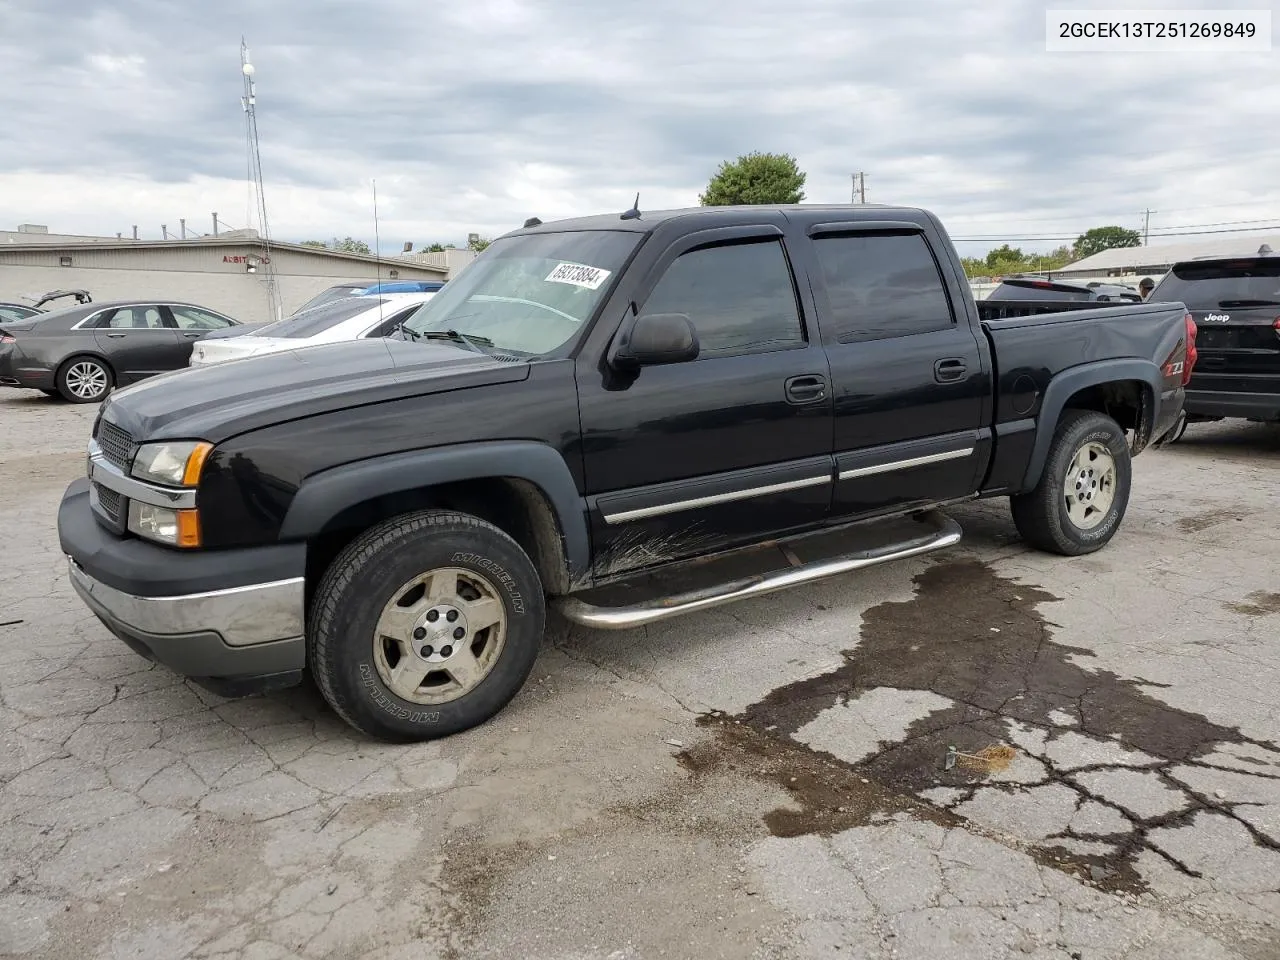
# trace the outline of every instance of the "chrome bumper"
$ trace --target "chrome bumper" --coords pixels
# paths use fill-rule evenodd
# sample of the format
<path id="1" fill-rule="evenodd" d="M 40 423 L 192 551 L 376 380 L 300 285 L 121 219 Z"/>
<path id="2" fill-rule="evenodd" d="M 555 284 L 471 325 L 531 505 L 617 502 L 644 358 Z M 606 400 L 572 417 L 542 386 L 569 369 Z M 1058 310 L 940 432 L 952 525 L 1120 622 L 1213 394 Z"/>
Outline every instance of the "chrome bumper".
<path id="1" fill-rule="evenodd" d="M 135 596 L 115 589 L 91 577 L 73 560 L 68 557 L 70 581 L 83 601 L 97 614 L 140 633 L 159 637 L 204 634 L 216 634 L 228 647 L 243 647 L 302 637 L 304 632 L 304 579 L 300 577 L 202 593 L 160 597 Z"/>

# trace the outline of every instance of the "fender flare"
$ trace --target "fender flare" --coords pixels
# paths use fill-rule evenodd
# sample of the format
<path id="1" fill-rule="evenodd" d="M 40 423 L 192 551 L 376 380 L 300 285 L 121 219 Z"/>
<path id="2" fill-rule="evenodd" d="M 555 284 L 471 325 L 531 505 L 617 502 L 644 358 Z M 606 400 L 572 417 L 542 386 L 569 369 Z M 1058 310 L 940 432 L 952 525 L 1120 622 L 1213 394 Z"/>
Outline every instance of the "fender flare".
<path id="1" fill-rule="evenodd" d="M 561 454 L 546 444 L 530 441 L 490 441 L 455 445 L 387 455 L 331 468 L 305 479 L 291 502 L 280 531 L 281 541 L 304 540 L 321 532 L 325 525 L 344 510 L 374 497 L 402 493 L 445 483 L 486 478 L 515 478 L 533 484 L 545 497 L 557 519 L 571 579 L 586 578 L 591 568 L 590 544 L 585 503 Z"/>
<path id="2" fill-rule="evenodd" d="M 1137 381 L 1146 385 L 1150 392 L 1147 402 L 1151 407 L 1150 421 L 1153 426 L 1158 422 L 1162 388 L 1160 368 L 1152 361 L 1133 358 L 1098 361 L 1067 369 L 1052 377 L 1045 391 L 1037 421 L 1036 437 L 1023 483 L 1023 490 L 1031 490 L 1039 482 L 1059 420 L 1069 398 L 1081 390 L 1108 383 L 1124 381 Z"/>

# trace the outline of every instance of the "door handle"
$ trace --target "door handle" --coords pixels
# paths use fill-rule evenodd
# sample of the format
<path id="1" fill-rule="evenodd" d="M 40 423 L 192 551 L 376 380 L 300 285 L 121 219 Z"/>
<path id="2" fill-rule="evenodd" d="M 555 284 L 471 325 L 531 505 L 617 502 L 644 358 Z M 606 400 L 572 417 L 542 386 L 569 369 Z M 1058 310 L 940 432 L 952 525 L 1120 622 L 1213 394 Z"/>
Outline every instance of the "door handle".
<path id="1" fill-rule="evenodd" d="M 124 333 L 108 333 L 106 337 L 113 338 L 121 338 L 127 335 Z"/>
<path id="2" fill-rule="evenodd" d="M 827 390 L 827 383 L 824 377 L 816 375 L 804 375 L 789 378 L 785 383 L 785 392 L 788 402 L 800 404 L 816 402 L 826 397 Z"/>
<path id="3" fill-rule="evenodd" d="M 189 339 L 195 339 L 199 338 L 204 335 L 200 332 L 184 332 L 183 336 Z"/>
<path id="4" fill-rule="evenodd" d="M 934 379 L 940 383 L 952 382 L 962 379 L 968 370 L 964 360 L 957 358 L 943 358 L 934 363 Z"/>

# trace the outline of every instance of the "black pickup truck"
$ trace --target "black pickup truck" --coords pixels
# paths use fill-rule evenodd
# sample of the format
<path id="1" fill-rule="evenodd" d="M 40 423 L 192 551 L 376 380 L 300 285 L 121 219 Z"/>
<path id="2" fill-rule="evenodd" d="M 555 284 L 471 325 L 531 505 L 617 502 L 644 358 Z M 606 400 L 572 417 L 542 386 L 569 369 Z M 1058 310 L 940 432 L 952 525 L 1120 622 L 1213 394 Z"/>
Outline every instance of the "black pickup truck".
<path id="1" fill-rule="evenodd" d="M 393 740 L 429 739 L 472 727 L 498 712 L 524 683 L 539 650 L 548 600 L 573 622 L 609 629 L 632 626 L 954 544 L 961 530 L 937 508 L 978 497 L 1010 496 L 1017 529 L 1033 546 L 1071 556 L 1099 549 L 1116 533 L 1130 496 L 1131 457 L 1164 434 L 1181 410 L 1195 328 L 1180 304 L 1138 304 L 984 321 L 941 224 L 924 210 L 857 205 L 717 208 L 529 223 L 497 241 L 391 338 L 321 346 L 156 377 L 110 396 L 93 426 L 85 477 L 68 488 L 57 522 L 74 589 L 109 629 L 132 648 L 228 696 L 296 684 L 308 670 L 334 711 L 365 733 Z"/>

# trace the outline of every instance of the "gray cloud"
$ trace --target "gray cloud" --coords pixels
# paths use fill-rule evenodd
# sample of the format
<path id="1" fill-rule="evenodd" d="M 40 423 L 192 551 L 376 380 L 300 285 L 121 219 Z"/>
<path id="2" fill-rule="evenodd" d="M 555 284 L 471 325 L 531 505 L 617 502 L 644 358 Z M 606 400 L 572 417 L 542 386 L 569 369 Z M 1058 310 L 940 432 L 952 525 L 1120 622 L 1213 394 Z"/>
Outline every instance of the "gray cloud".
<path id="1" fill-rule="evenodd" d="M 867 171 L 870 200 L 929 205 L 956 234 L 1070 234 L 1100 222 L 1136 223 L 1140 209 L 1157 208 L 1152 227 L 1280 215 L 1280 190 L 1272 185 L 1280 106 L 1263 84 L 1272 63 L 1270 54 L 1046 54 L 1041 6 L 940 1 L 740 0 L 731 5 L 683 0 L 489 0 L 428 4 L 397 0 L 283 0 L 181 5 L 164 0 L 82 4 L 78 17 L 42 0 L 0 0 L 0 61 L 17 81 L 0 85 L 0 112 L 10 133 L 0 144 L 0 223 L 59 218 L 55 230 L 113 232 L 129 217 L 206 217 L 198 203 L 243 213 L 245 154 L 237 46 L 244 31 L 258 69 L 260 131 L 275 235 L 370 235 L 369 180 L 378 178 L 385 245 L 503 231 L 533 213 L 546 218 L 624 207 L 637 189 L 648 207 L 693 202 L 719 161 L 753 149 L 791 151 L 808 173 L 811 201 L 847 201 L 853 170 Z M 56 195 L 31 195 L 31 183 L 57 184 Z"/>

